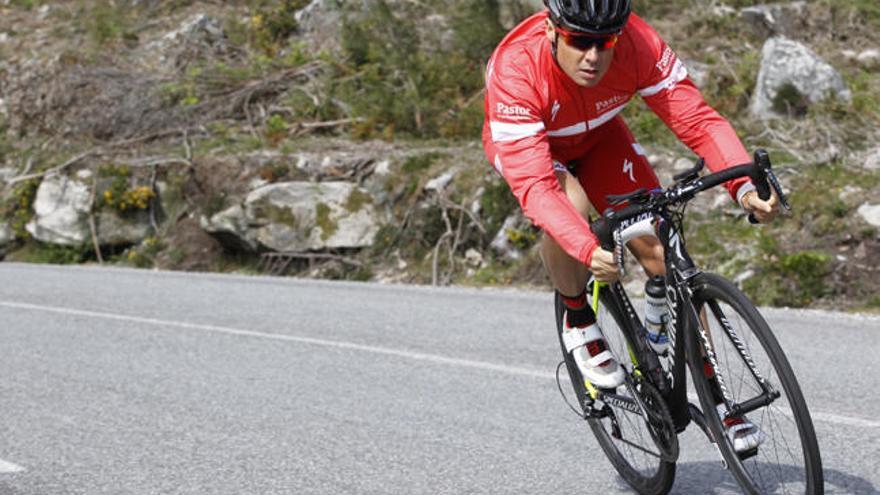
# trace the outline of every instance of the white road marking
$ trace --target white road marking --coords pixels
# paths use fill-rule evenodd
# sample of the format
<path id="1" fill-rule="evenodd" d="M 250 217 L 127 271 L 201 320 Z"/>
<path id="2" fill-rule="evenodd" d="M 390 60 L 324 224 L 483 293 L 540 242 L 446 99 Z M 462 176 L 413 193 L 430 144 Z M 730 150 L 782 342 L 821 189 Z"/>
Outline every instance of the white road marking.
<path id="1" fill-rule="evenodd" d="M 0 474 L 7 474 L 23 472 L 24 468 L 13 463 L 0 459 Z"/>
<path id="2" fill-rule="evenodd" d="M 555 373 L 526 368 L 522 368 L 481 361 L 453 358 L 440 355 L 416 352 L 398 349 L 347 342 L 262 332 L 219 326 L 149 318 L 102 312 L 7 301 L 0 301 L 0 307 L 29 310 L 146 324 L 164 327 L 172 327 L 238 336 L 291 342 L 386 355 L 452 366 L 499 372 L 504 374 L 544 379 L 555 379 Z M 862 418 L 822 412 L 811 412 L 812 418 L 817 421 L 861 428 L 880 429 L 880 422 Z M 3 472 L 3 464 L 0 460 L 0 472 Z"/>

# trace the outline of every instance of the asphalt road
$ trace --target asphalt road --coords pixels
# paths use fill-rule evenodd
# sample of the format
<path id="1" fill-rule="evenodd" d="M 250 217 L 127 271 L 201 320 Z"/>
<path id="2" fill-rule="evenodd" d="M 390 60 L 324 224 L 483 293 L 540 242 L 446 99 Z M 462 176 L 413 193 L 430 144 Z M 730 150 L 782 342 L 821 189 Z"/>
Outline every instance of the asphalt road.
<path id="1" fill-rule="evenodd" d="M 456 494 L 631 493 L 603 457 L 587 428 L 561 401 L 552 375 L 559 359 L 550 294 L 500 290 L 446 289 L 77 267 L 55 267 L 0 263 L 0 494 Z M 764 310 L 797 372 L 814 417 L 822 451 L 828 493 L 880 494 L 880 365 L 880 318 L 805 311 Z M 682 452 L 674 493 L 738 493 L 736 486 L 698 430 L 691 428 L 681 436 Z"/>

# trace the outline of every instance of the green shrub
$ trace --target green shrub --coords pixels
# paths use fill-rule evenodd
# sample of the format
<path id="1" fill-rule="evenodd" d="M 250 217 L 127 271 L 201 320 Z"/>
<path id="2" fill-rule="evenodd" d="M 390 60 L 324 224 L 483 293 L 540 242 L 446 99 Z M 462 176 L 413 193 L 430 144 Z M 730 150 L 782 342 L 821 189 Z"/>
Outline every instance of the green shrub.
<path id="1" fill-rule="evenodd" d="M 352 127 L 353 134 L 360 138 L 384 137 L 389 140 L 399 133 L 422 137 L 473 137 L 479 135 L 482 118 L 482 107 L 483 67 L 491 51 L 504 34 L 497 20 L 498 4 L 495 0 L 465 0 L 451 21 L 454 37 L 452 49 L 444 51 L 432 49 L 440 40 L 429 39 L 426 46 L 421 39 L 416 25 L 428 13 L 423 6 L 400 7 L 395 13 L 384 0 L 378 0 L 363 19 L 345 21 L 342 38 L 342 61 L 330 60 L 333 70 L 327 77 L 328 98 L 342 102 L 335 112 L 360 119 L 360 123 Z"/>
<path id="2" fill-rule="evenodd" d="M 308 0 L 282 0 L 274 5 L 265 5 L 257 9 L 251 17 L 250 28 L 250 41 L 254 47 L 270 57 L 274 57 L 288 37 L 296 31 L 298 24 L 295 17 L 296 13 L 308 4 Z"/>
<path id="3" fill-rule="evenodd" d="M 33 216 L 33 202 L 36 196 L 37 190 L 40 184 L 40 179 L 32 179 L 16 184 L 0 210 L 0 217 L 9 222 L 9 226 L 19 240 L 27 240 L 30 236 L 25 227 Z"/>
<path id="4" fill-rule="evenodd" d="M 116 166 L 111 164 L 100 167 L 98 173 L 99 177 L 110 179 L 110 184 L 99 193 L 96 206 L 98 209 L 106 207 L 115 210 L 120 213 L 124 213 L 147 209 L 156 195 L 150 186 L 130 186 L 131 170 L 126 166 Z"/>

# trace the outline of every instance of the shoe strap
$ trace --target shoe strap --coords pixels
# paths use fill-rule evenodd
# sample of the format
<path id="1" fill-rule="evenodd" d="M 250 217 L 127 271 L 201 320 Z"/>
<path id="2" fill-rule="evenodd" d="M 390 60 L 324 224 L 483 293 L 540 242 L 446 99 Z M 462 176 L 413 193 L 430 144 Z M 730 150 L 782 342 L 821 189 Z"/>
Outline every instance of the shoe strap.
<path id="1" fill-rule="evenodd" d="M 613 360 L 614 358 L 613 354 L 610 351 L 606 350 L 592 357 L 586 361 L 586 366 L 589 368 L 594 368 L 599 366 L 606 361 Z"/>
<path id="2" fill-rule="evenodd" d="M 754 425 L 746 422 L 747 423 L 741 423 L 730 426 L 727 430 L 728 434 L 732 437 L 736 436 L 736 433 L 745 430 L 757 429 Z"/>
<path id="3" fill-rule="evenodd" d="M 564 344 L 567 352 L 571 352 L 579 347 L 586 345 L 588 341 L 587 341 L 582 328 L 572 328 L 570 329 L 565 329 L 562 334 Z"/>
<path id="4" fill-rule="evenodd" d="M 603 335 L 597 324 L 593 324 L 585 328 L 571 328 L 563 330 L 563 341 L 567 352 L 571 352 L 575 349 L 594 341 L 604 339 Z"/>

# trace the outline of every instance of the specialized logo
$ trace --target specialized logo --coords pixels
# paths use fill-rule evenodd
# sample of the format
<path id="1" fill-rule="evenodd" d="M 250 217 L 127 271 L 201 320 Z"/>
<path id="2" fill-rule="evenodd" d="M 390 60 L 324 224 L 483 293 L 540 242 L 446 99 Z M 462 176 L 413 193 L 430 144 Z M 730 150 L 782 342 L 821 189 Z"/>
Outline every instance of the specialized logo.
<path id="1" fill-rule="evenodd" d="M 646 212 L 639 215 L 626 220 L 619 223 L 618 227 L 616 228 L 616 232 L 622 232 L 631 226 L 647 220 L 653 220 L 654 216 L 653 212 Z"/>
<path id="2" fill-rule="evenodd" d="M 681 246 L 681 239 L 679 234 L 677 230 L 671 234 L 669 241 L 670 246 L 673 247 L 677 256 L 681 260 L 685 260 L 685 259 L 682 253 Z"/>
<path id="3" fill-rule="evenodd" d="M 666 329 L 670 347 L 670 352 L 667 353 L 668 370 L 675 369 L 675 356 L 678 321 L 678 295 L 676 289 L 673 284 L 668 283 L 666 289 L 666 300 L 668 308 L 668 313 L 670 318 L 669 323 Z M 670 373 L 670 386 L 674 388 L 675 384 L 674 373 Z"/>
<path id="4" fill-rule="evenodd" d="M 637 404 L 631 403 L 627 401 L 610 396 L 606 396 L 602 398 L 603 401 L 612 406 L 627 410 L 636 414 L 641 414 L 641 411 Z"/>
<path id="5" fill-rule="evenodd" d="M 557 114 L 561 107 L 558 101 L 559 100 L 555 101 L 554 102 L 551 112 L 551 122 L 555 121 Z"/>
<path id="6" fill-rule="evenodd" d="M 506 105 L 503 103 L 499 102 L 496 108 L 496 112 L 508 118 L 518 119 L 525 118 L 532 118 L 530 111 L 526 108 L 514 105 L 510 106 Z"/>
<path id="7" fill-rule="evenodd" d="M 673 50 L 667 46 L 664 51 L 659 61 L 657 62 L 656 67 L 661 73 L 665 75 L 669 69 L 675 57 Z"/>
<path id="8" fill-rule="evenodd" d="M 599 113 L 618 104 L 626 99 L 624 96 L 616 95 L 609 99 L 601 101 L 596 103 L 596 109 Z"/>
<path id="9" fill-rule="evenodd" d="M 632 182 L 637 182 L 634 176 L 634 163 L 629 160 L 625 158 L 623 166 L 623 171 L 624 175 L 628 175 Z"/>

